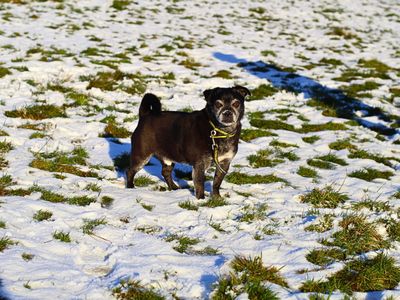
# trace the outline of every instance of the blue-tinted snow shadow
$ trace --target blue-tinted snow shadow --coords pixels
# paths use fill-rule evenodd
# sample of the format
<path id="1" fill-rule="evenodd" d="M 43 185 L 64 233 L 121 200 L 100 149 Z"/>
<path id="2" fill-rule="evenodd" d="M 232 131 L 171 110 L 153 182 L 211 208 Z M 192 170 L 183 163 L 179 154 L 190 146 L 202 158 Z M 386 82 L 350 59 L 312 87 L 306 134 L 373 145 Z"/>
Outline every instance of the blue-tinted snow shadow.
<path id="1" fill-rule="evenodd" d="M 341 90 L 327 87 L 310 78 L 298 74 L 285 71 L 281 69 L 277 66 L 260 61 L 251 62 L 231 54 L 227 54 L 219 52 L 214 52 L 213 57 L 221 61 L 237 65 L 256 77 L 268 80 L 276 89 L 285 90 L 295 93 L 303 93 L 306 99 L 314 99 L 327 105 L 335 110 L 338 117 L 354 120 L 360 125 L 382 134 L 389 136 L 400 133 L 399 129 L 392 128 L 380 122 L 371 122 L 362 118 L 373 116 L 386 123 L 393 122 L 392 117 L 377 107 L 373 107 L 357 99 L 349 97 Z M 362 112 L 363 116 L 359 117 L 356 112 Z M 396 118 L 397 124 L 400 124 L 400 118 Z"/>
<path id="2" fill-rule="evenodd" d="M 119 166 L 116 162 L 116 158 L 121 157 L 126 155 L 129 156 L 131 149 L 130 143 L 124 143 L 117 139 L 113 138 L 106 138 L 109 145 L 109 153 L 110 158 L 114 161 L 114 165 L 117 173 L 117 178 L 124 178 L 126 182 L 126 177 L 125 173 L 126 169 L 129 165 L 129 159 L 123 161 L 123 167 Z M 161 181 L 165 183 L 165 181 L 161 173 L 162 167 L 160 162 L 157 158 L 153 156 L 148 163 L 143 169 L 149 174 L 156 177 Z M 187 180 L 177 177 L 175 171 L 191 174 L 192 170 L 192 167 L 186 164 L 176 163 L 174 169 L 173 174 L 173 178 L 175 182 L 181 188 L 190 188 Z M 211 192 L 211 184 L 208 180 L 205 184 L 205 189 L 207 192 Z M 194 196 L 194 192 L 191 188 L 191 192 Z"/>
<path id="3" fill-rule="evenodd" d="M 3 286 L 2 280 L 0 278 L 0 300 L 9 300 L 11 299 L 9 294 L 4 291 Z"/>
<path id="4" fill-rule="evenodd" d="M 210 294 L 213 290 L 213 288 L 214 284 L 218 281 L 219 277 L 215 274 L 203 274 L 200 279 L 201 284 L 205 287 L 205 291 L 203 295 L 202 294 L 202 299 L 209 299 Z M 224 256 L 221 255 L 216 258 L 214 265 L 219 268 L 225 263 L 226 259 Z"/>

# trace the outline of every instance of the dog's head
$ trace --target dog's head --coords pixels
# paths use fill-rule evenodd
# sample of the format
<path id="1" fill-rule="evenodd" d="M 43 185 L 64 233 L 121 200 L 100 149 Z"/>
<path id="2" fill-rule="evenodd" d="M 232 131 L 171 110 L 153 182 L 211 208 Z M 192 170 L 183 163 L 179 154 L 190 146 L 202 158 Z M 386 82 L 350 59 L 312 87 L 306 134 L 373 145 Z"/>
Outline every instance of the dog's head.
<path id="1" fill-rule="evenodd" d="M 206 109 L 210 117 L 214 119 L 213 121 L 216 121 L 223 126 L 235 126 L 240 121 L 243 116 L 244 112 L 244 102 L 246 96 L 250 95 L 250 91 L 246 88 L 241 86 L 235 86 L 231 88 L 222 88 L 218 87 L 213 89 L 203 91 L 203 94 L 207 103 Z"/>

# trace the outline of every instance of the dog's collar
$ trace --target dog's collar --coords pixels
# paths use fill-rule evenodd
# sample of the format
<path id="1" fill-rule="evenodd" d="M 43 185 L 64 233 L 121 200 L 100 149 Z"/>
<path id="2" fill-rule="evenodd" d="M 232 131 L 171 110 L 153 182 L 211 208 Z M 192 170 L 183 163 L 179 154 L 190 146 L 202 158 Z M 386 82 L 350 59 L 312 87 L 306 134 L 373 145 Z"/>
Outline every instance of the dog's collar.
<path id="1" fill-rule="evenodd" d="M 222 168 L 219 163 L 218 156 L 218 145 L 215 140 L 215 139 L 219 139 L 230 138 L 235 136 L 235 133 L 229 133 L 215 126 L 213 122 L 210 119 L 209 122 L 213 129 L 212 129 L 210 133 L 210 137 L 212 140 L 213 159 L 217 167 L 222 173 L 226 174 L 226 171 L 222 169 Z"/>
<path id="2" fill-rule="evenodd" d="M 216 126 L 215 125 L 210 119 L 209 121 L 210 125 L 212 126 L 213 130 L 211 130 L 211 135 L 210 137 L 215 139 L 216 138 L 229 138 L 234 137 L 236 132 L 232 133 L 229 133 L 221 129 Z M 217 133 L 219 133 L 222 135 L 217 135 Z"/>

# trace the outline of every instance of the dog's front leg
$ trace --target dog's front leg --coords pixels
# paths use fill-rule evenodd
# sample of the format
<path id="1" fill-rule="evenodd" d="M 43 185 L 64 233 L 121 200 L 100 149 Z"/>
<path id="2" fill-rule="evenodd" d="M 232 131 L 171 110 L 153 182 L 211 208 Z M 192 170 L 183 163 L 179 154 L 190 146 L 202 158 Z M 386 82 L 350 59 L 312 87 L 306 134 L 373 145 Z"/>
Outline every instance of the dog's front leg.
<path id="1" fill-rule="evenodd" d="M 192 175 L 194 183 L 195 190 L 195 194 L 197 199 L 204 199 L 204 193 L 205 173 L 205 168 L 204 163 L 199 163 L 195 165 L 194 164 Z"/>
<path id="2" fill-rule="evenodd" d="M 216 171 L 214 177 L 213 183 L 213 187 L 212 196 L 219 197 L 221 197 L 220 194 L 219 190 L 222 182 L 225 176 L 228 171 L 230 164 L 231 160 L 225 159 L 219 163 L 220 166 L 225 172 L 226 173 L 222 172 L 217 166 Z"/>

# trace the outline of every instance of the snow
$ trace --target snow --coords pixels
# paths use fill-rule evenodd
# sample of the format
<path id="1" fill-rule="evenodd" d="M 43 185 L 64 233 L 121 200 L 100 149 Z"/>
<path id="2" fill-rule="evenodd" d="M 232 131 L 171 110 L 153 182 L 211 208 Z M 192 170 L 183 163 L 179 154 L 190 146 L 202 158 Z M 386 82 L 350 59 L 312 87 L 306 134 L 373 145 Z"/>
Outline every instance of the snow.
<path id="1" fill-rule="evenodd" d="M 156 180 L 156 185 L 127 190 L 122 173 L 104 168 L 95 170 L 101 178 L 86 178 L 64 173 L 65 179 L 55 178 L 52 173 L 30 167 L 35 152 L 72 151 L 77 144 L 89 151 L 88 165 L 113 166 L 113 158 L 130 150 L 130 138 L 120 138 L 120 145 L 99 136 L 106 126 L 100 120 L 114 114 L 118 123 L 133 131 L 138 121 L 123 121 L 137 115 L 141 95 L 130 95 L 120 90 L 106 91 L 96 88 L 86 90 L 87 82 L 80 81 L 80 77 L 113 70 L 92 61 L 117 59 L 112 56 L 134 46 L 140 54 L 128 53 L 131 62 L 118 65 L 121 72 L 158 76 L 172 71 L 176 78 L 171 84 L 156 78 L 149 81 L 147 91 L 160 95 L 164 109 L 178 110 L 189 106 L 196 110 L 205 106 L 201 91 L 209 88 L 240 84 L 252 89 L 262 84 L 272 84 L 276 87 L 297 83 L 300 93 L 281 91 L 267 98 L 246 103 L 246 113 L 289 107 L 310 120 L 312 124 L 349 121 L 345 119 L 324 116 L 316 109 L 304 104 L 311 98 L 307 88 L 317 86 L 335 89 L 346 84 L 335 80 L 347 67 L 356 68 L 359 59 L 377 59 L 396 69 L 390 73 L 390 79 L 376 79 L 382 86 L 362 102 L 364 106 L 379 107 L 390 115 L 399 116 L 398 98 L 392 103 L 382 100 L 390 97 L 389 88 L 400 85 L 400 56 L 398 48 L 400 25 L 400 7 L 397 0 L 378 1 L 266 1 L 262 2 L 242 1 L 227 2 L 220 0 L 209 2 L 180 1 L 173 4 L 186 10 L 181 14 L 167 13 L 168 1 L 141 1 L 122 11 L 111 9 L 111 1 L 90 0 L 80 1 L 64 1 L 60 10 L 57 2 L 30 2 L 26 4 L 0 4 L 0 67 L 10 68 L 12 74 L 0 78 L 0 128 L 10 135 L 0 137 L 0 141 L 10 142 L 15 148 L 5 155 L 9 166 L 0 171 L 0 176 L 11 175 L 15 183 L 12 188 L 27 188 L 36 185 L 67 196 L 86 195 L 95 197 L 99 200 L 85 207 L 44 201 L 38 192 L 25 196 L 0 196 L 0 220 L 5 222 L 6 228 L 0 228 L 0 238 L 7 237 L 18 243 L 0 253 L 0 295 L 14 299 L 114 299 L 111 292 L 121 279 L 130 278 L 140 280 L 143 285 L 150 285 L 171 300 L 173 292 L 182 299 L 203 299 L 209 297 L 220 275 L 229 274 L 229 261 L 236 255 L 252 256 L 261 255 L 265 265 L 278 267 L 291 289 L 270 285 L 282 299 L 308 299 L 308 295 L 297 290 L 307 278 L 321 279 L 339 270 L 344 264 L 336 263 L 321 271 L 298 275 L 297 270 L 316 267 L 304 258 L 309 251 L 320 246 L 318 239 L 332 235 L 342 214 L 348 212 L 349 206 L 320 212 L 336 213 L 335 227 L 325 233 L 303 231 L 316 218 L 305 215 L 312 207 L 299 201 L 299 196 L 316 187 L 331 185 L 350 196 L 353 202 L 362 200 L 367 190 L 372 199 L 389 202 L 397 209 L 400 201 L 390 197 L 400 188 L 400 164 L 395 160 L 393 169 L 369 159 L 347 159 L 348 149 L 334 152 L 350 164 L 333 170 L 318 170 L 320 178 L 315 180 L 297 175 L 298 166 L 306 166 L 307 159 L 330 153 L 328 143 L 353 136 L 353 143 L 363 149 L 389 157 L 400 157 L 399 132 L 382 140 L 376 138 L 377 134 L 366 126 L 349 127 L 347 131 L 323 131 L 305 134 L 275 129 L 276 137 L 263 137 L 241 143 L 230 169 L 250 174 L 273 174 L 289 181 L 289 186 L 281 183 L 236 185 L 224 181 L 221 190 L 229 205 L 213 208 L 201 207 L 196 211 L 183 209 L 178 204 L 188 200 L 195 204 L 204 203 L 195 198 L 191 189 L 185 188 L 175 191 L 158 191 L 155 186 L 164 186 L 158 161 L 138 173 Z M 39 101 L 60 106 L 68 102 L 64 94 L 46 89 L 47 84 L 60 84 L 90 96 L 92 102 L 103 108 L 111 105 L 130 112 L 113 112 L 105 110 L 87 116 L 81 108 L 68 108 L 67 117 L 28 122 L 47 124 L 47 138 L 29 139 L 34 131 L 21 128 L 28 120 L 6 117 L 5 111 L 26 107 Z M 300 146 L 291 149 L 300 157 L 299 161 L 287 161 L 272 168 L 250 168 L 246 157 L 267 146 L 274 139 Z M 176 252 L 173 248 L 176 244 L 164 240 L 170 233 L 201 239 L 191 250 L 201 250 L 208 246 L 218 250 L 218 255 L 200 255 Z M 379 179 L 369 182 L 347 176 L 350 172 L 369 167 L 395 172 L 389 180 Z M 268 205 L 266 219 L 248 223 L 237 220 L 245 206 L 254 207 L 264 202 Z M 253 62 L 262 67 L 264 63 L 296 68 L 297 78 L 286 78 L 288 72 L 271 69 L 267 72 L 255 72 L 252 66 L 238 67 L 239 63 Z M 360 37 L 363 46 L 358 47 L 342 38 L 333 39 L 326 33 L 335 26 L 344 28 Z M 67 50 L 73 57 L 53 56 L 59 60 L 41 62 L 42 53 L 26 55 L 27 50 L 34 48 Z M 93 236 L 82 233 L 83 220 L 104 218 L 108 223 L 96 228 Z M 400 300 L 400 286 L 394 290 L 377 293 L 354 293 L 357 299 L 372 299 L 392 295 Z M 366 124 L 390 126 L 389 122 L 360 110 L 354 113 Z M 308 70 L 305 65 L 318 62 L 323 58 L 336 58 L 345 65 L 331 68 L 320 65 Z M 193 72 L 178 63 L 187 58 L 179 55 L 182 50 L 202 66 Z M 277 234 L 265 235 L 258 241 L 254 237 L 264 226 L 279 223 Z M 52 211 L 51 220 L 39 222 L 31 218 L 39 209 Z M 267 21 L 262 22 L 250 15 L 249 8 L 264 7 Z M 70 232 L 72 243 L 64 243 L 52 238 L 55 231 Z M 396 241 L 388 252 L 400 266 L 400 245 Z M 110 51 L 97 56 L 84 56 L 81 52 L 90 47 Z M 221 69 L 232 72 L 233 80 L 211 77 Z M 115 199 L 109 208 L 102 207 L 100 200 L 103 195 Z M 292 115 L 285 121 L 299 128 L 304 123 Z M 321 138 L 314 144 L 304 143 L 301 138 L 315 135 Z M 209 224 L 211 220 L 221 225 L 225 232 L 216 231 Z M 369 219 L 374 220 L 389 213 L 375 214 L 367 210 Z M 99 185 L 101 192 L 86 190 L 89 183 Z M 29 262 L 21 258 L 23 252 L 35 255 Z M 164 44 L 175 45 L 170 53 L 159 47 Z M 191 181 L 174 179 L 181 186 L 193 185 Z M 217 34 L 222 23 L 230 35 Z M 261 56 L 263 50 L 272 50 L 276 56 Z M 338 8 L 335 13 L 319 13 L 326 8 Z M 243 120 L 243 128 L 251 128 L 247 115 Z M 342 299 L 343 295 L 336 291 L 329 299 Z M 29 71 L 21 72 L 12 68 L 26 66 Z M 265 119 L 276 119 L 276 115 L 266 112 Z M 177 165 L 180 170 L 191 170 L 187 165 Z M 154 206 L 150 211 L 142 207 L 141 203 Z M 142 58 L 148 55 L 154 59 L 145 63 Z M 210 180 L 206 185 L 207 197 L 211 188 Z M 252 194 L 246 198 L 236 192 Z M 29 85 L 26 80 L 32 80 L 37 86 Z M 151 229 L 150 233 L 143 232 L 143 228 Z M 103 39 L 97 43 L 92 37 Z"/>

